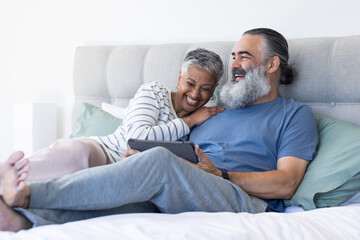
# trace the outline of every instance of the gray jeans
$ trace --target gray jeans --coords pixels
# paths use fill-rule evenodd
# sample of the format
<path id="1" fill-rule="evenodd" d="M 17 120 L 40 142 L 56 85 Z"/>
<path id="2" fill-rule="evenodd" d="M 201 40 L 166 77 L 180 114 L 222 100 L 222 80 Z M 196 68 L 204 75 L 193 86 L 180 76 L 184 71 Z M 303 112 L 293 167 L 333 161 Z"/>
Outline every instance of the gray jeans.
<path id="1" fill-rule="evenodd" d="M 177 213 L 191 211 L 224 212 L 242 212 L 257 213 L 266 211 L 267 203 L 260 199 L 248 195 L 236 185 L 228 181 L 190 165 L 164 148 L 158 147 L 136 154 L 117 163 L 104 166 L 87 169 L 43 183 L 31 183 L 31 196 L 29 209 L 16 209 L 33 222 L 35 226 L 56 223 L 61 223 L 101 216 L 121 213 L 144 212 Z"/>

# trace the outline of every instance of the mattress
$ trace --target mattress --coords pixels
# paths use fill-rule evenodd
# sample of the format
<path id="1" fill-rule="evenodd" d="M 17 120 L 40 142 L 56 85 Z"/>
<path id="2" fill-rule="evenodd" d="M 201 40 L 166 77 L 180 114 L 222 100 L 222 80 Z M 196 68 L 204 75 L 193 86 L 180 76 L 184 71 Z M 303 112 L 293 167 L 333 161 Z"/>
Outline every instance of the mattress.
<path id="1" fill-rule="evenodd" d="M 166 214 L 150 213 L 113 215 L 58 225 L 49 225 L 21 231 L 17 233 L 0 232 L 0 239 L 17 239 L 36 240 L 49 239 L 53 240 L 62 239 L 103 239 L 144 239 L 148 240 L 175 239 L 202 239 L 206 240 L 217 239 L 291 239 L 360 239 L 360 203 L 345 206 L 317 209 L 309 211 L 295 211 L 291 210 L 286 213 L 262 213 L 256 214 L 220 212 L 216 213 L 202 212 L 187 212 L 179 214 Z"/>

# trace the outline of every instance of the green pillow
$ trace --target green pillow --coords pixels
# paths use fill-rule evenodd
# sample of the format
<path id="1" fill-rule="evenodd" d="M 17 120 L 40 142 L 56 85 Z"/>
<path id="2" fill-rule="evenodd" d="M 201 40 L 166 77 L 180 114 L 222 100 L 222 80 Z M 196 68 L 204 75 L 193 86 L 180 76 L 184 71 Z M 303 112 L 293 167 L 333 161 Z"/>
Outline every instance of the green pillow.
<path id="1" fill-rule="evenodd" d="M 110 114 L 91 104 L 87 103 L 83 103 L 81 107 L 80 113 L 74 124 L 72 133 L 69 138 L 85 137 L 92 136 L 104 136 L 113 133 L 118 127 L 122 123 L 122 119 L 117 118 Z"/>
<path id="2" fill-rule="evenodd" d="M 286 206 L 296 205 L 301 206 L 306 210 L 310 210 L 320 207 L 327 207 L 338 206 L 360 191 L 360 127 L 343 121 L 334 119 L 320 114 L 315 114 L 316 122 L 319 135 L 319 142 L 316 155 L 314 159 L 309 165 L 307 169 L 303 180 L 293 197 L 289 200 L 284 201 Z"/>
<path id="3" fill-rule="evenodd" d="M 355 194 L 360 192 L 360 173 L 357 174 L 351 178 L 345 183 L 339 187 L 329 192 L 325 193 L 319 193 L 315 194 L 314 199 L 315 204 L 318 208 L 320 207 L 337 206 L 341 204 L 345 201 L 352 197 Z"/>

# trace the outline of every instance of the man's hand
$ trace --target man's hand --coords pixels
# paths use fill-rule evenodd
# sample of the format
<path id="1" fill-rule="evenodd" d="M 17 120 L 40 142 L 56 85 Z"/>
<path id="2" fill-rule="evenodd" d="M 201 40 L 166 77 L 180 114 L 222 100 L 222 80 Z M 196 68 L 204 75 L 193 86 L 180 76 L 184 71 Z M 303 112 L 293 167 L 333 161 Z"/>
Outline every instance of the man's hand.
<path id="1" fill-rule="evenodd" d="M 197 167 L 205 171 L 213 174 L 217 176 L 221 176 L 221 171 L 215 168 L 215 167 L 210 158 L 202 151 L 198 145 L 196 145 L 195 148 L 195 152 L 199 159 L 199 163 L 197 164 L 193 164 Z"/>
<path id="2" fill-rule="evenodd" d="M 261 172 L 228 172 L 230 176 L 231 181 L 236 184 L 249 194 L 259 197 L 269 199 L 288 199 L 292 197 L 300 183 L 303 177 L 309 161 L 291 156 L 287 156 L 279 159 L 278 162 L 277 170 Z M 195 152 L 199 159 L 199 163 L 195 164 L 188 161 L 187 162 L 205 171 L 213 174 L 217 176 L 221 176 L 221 170 L 216 169 L 210 158 L 202 151 L 197 144 L 195 147 Z"/>
<path id="3" fill-rule="evenodd" d="M 124 153 L 123 152 L 122 159 L 124 159 L 135 154 L 140 153 L 140 151 L 133 149 L 127 149 Z"/>

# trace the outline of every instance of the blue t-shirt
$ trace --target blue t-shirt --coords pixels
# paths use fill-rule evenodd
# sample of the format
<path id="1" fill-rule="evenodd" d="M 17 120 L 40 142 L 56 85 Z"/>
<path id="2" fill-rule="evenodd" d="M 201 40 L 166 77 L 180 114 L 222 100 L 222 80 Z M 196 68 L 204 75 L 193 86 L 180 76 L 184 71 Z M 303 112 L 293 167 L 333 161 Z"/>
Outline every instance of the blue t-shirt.
<path id="1" fill-rule="evenodd" d="M 249 172 L 277 170 L 277 159 L 286 156 L 293 156 L 308 160 L 312 160 L 315 154 L 318 141 L 317 130 L 313 114 L 311 110 L 307 105 L 292 100 L 286 100 L 281 98 L 277 98 L 269 102 L 249 106 L 239 109 L 230 109 L 216 115 L 192 130 L 189 140 L 199 145 L 202 150 L 207 154 L 218 169 L 233 172 Z M 282 200 L 273 200 L 263 199 L 269 203 L 270 210 L 281 212 L 284 210 Z"/>

